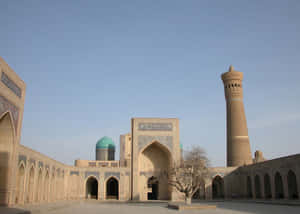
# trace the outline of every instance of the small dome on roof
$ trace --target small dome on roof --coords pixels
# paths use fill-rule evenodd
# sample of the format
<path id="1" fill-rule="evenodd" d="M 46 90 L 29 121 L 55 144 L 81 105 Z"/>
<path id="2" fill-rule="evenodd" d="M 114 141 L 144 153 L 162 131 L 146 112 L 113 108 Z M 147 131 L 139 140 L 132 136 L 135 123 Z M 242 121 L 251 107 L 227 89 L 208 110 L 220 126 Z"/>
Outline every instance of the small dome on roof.
<path id="1" fill-rule="evenodd" d="M 180 149 L 183 149 L 183 145 L 184 144 L 180 143 Z"/>
<path id="2" fill-rule="evenodd" d="M 103 137 L 99 140 L 97 141 L 96 145 L 96 149 L 108 149 L 115 148 L 115 144 L 112 139 L 106 136 Z"/>

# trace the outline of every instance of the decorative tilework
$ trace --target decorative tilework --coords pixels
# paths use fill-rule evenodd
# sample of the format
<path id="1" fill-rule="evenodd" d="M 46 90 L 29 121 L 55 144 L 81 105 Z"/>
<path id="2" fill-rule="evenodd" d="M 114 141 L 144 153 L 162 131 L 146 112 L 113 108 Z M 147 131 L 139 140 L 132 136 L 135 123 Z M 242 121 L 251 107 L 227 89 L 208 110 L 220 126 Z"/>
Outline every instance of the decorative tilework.
<path id="1" fill-rule="evenodd" d="M 36 162 L 34 159 L 30 158 L 29 161 L 30 165 L 31 164 L 33 163 L 35 166 Z"/>
<path id="2" fill-rule="evenodd" d="M 111 167 L 118 167 L 118 163 L 111 163 Z"/>
<path id="3" fill-rule="evenodd" d="M 79 172 L 77 171 L 70 171 L 70 175 L 75 175 L 79 176 Z"/>
<path id="4" fill-rule="evenodd" d="M 109 166 L 108 165 L 108 163 L 100 163 L 102 162 L 98 163 L 98 166 L 105 167 Z"/>
<path id="5" fill-rule="evenodd" d="M 141 171 L 140 173 L 141 177 L 142 175 L 146 177 L 149 177 L 153 176 L 153 172 L 149 172 Z"/>
<path id="6" fill-rule="evenodd" d="M 172 131 L 173 125 L 172 127 L 172 123 L 139 123 L 138 125 L 138 129 L 141 131 Z"/>
<path id="7" fill-rule="evenodd" d="M 9 111 L 10 113 L 11 111 L 13 122 L 14 122 L 15 130 L 17 133 L 17 128 L 19 115 L 19 111 L 17 107 L 11 103 L 4 97 L 0 95 L 0 116 L 5 112 Z"/>
<path id="8" fill-rule="evenodd" d="M 105 172 L 105 179 L 107 179 L 109 177 L 113 176 L 118 178 L 119 180 L 120 178 L 120 172 Z"/>
<path id="9" fill-rule="evenodd" d="M 38 163 L 38 167 L 41 168 L 43 168 L 43 164 L 44 166 L 43 162 L 39 161 Z"/>
<path id="10" fill-rule="evenodd" d="M 86 171 L 85 174 L 85 178 L 89 177 L 90 176 L 94 176 L 99 179 L 100 175 L 99 176 L 99 172 Z"/>
<path id="11" fill-rule="evenodd" d="M 88 165 L 92 167 L 96 167 L 96 162 L 88 162 Z"/>
<path id="12" fill-rule="evenodd" d="M 173 137 L 171 136 L 149 136 L 141 135 L 139 136 L 138 137 L 138 148 L 140 152 L 147 144 L 148 144 L 152 142 L 156 141 L 166 146 L 169 150 L 171 153 L 173 150 Z"/>
<path id="13" fill-rule="evenodd" d="M 2 72 L 1 79 L 2 82 L 15 94 L 20 98 L 21 98 L 21 94 L 22 92 L 20 88 L 7 76 L 4 72 Z"/>
<path id="14" fill-rule="evenodd" d="M 26 165 L 27 157 L 25 155 L 21 155 L 20 153 L 19 158 L 19 163 L 18 161 L 19 165 L 21 161 L 24 161 L 25 167 Z"/>

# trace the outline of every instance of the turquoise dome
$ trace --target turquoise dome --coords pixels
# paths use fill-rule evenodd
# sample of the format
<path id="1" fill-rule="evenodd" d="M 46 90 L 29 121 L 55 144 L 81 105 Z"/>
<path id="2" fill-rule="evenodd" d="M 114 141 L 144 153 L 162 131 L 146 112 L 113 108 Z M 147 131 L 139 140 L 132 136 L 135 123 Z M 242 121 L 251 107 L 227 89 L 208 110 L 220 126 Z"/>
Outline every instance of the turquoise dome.
<path id="1" fill-rule="evenodd" d="M 96 144 L 96 149 L 112 149 L 112 148 L 114 149 L 115 148 L 115 144 L 112 139 L 106 136 L 103 137 L 99 140 L 98 141 Z"/>
<path id="2" fill-rule="evenodd" d="M 184 144 L 180 143 L 180 149 L 183 149 L 183 145 Z"/>

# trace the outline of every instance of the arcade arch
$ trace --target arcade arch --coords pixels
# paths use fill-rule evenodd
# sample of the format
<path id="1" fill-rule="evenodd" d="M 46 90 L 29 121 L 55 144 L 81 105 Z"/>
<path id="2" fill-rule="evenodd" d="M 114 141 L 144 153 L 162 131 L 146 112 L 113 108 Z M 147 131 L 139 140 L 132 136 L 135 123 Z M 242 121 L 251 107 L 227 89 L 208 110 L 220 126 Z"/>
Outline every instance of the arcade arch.
<path id="1" fill-rule="evenodd" d="M 257 198 L 261 198 L 261 186 L 260 179 L 259 175 L 256 175 L 255 178 L 255 197 Z"/>
<path id="2" fill-rule="evenodd" d="M 272 198 L 271 187 L 270 176 L 267 174 L 265 174 L 264 177 L 264 194 L 266 199 L 268 199 Z"/>
<path id="3" fill-rule="evenodd" d="M 147 200 L 158 200 L 158 179 L 155 177 L 153 176 L 149 178 L 147 184 L 148 189 L 152 190 L 147 193 Z"/>
<path id="4" fill-rule="evenodd" d="M 297 179 L 295 173 L 291 170 L 289 170 L 287 177 L 288 185 L 288 189 L 289 199 L 298 199 L 299 197 L 298 192 Z"/>
<path id="5" fill-rule="evenodd" d="M 17 181 L 17 194 L 16 203 L 20 204 L 24 202 L 24 191 L 25 183 L 24 185 L 25 181 L 25 168 L 23 163 L 21 163 L 18 170 Z"/>
<path id="6" fill-rule="evenodd" d="M 50 200 L 49 199 L 49 187 L 50 189 L 49 182 L 50 178 L 49 177 L 49 173 L 47 169 L 44 182 L 44 193 L 43 191 L 44 195 L 43 200 L 46 201 Z"/>
<path id="7" fill-rule="evenodd" d="M 98 182 L 96 178 L 91 176 L 91 177 L 88 178 L 86 182 L 86 198 L 89 199 L 98 199 Z"/>
<path id="8" fill-rule="evenodd" d="M 55 201 L 56 190 L 55 192 L 56 188 L 55 181 L 56 176 L 55 178 L 55 172 L 52 172 L 52 176 L 50 186 L 51 184 L 50 194 L 50 198 L 49 199 L 53 201 L 54 199 Z"/>
<path id="9" fill-rule="evenodd" d="M 156 196 L 154 198 L 158 200 L 169 200 L 171 197 L 171 188 L 168 183 L 168 179 L 167 176 L 159 176 L 164 172 L 168 172 L 170 168 L 172 161 L 172 156 L 170 152 L 167 147 L 156 141 L 154 141 L 146 146 L 140 153 L 139 158 L 139 172 L 143 172 L 145 174 L 141 176 L 139 180 L 140 184 L 139 188 L 142 195 L 142 200 L 151 200 L 152 196 Z M 149 189 L 150 184 L 149 183 L 149 178 L 153 177 L 157 178 L 155 182 Z"/>
<path id="10" fill-rule="evenodd" d="M 222 177 L 218 175 L 216 176 L 215 176 L 212 182 L 212 189 L 213 199 L 224 198 L 224 181 Z"/>
<path id="11" fill-rule="evenodd" d="M 284 196 L 283 183 L 282 178 L 279 172 L 276 172 L 275 177 L 275 198 L 278 199 L 284 198 Z"/>
<path id="12" fill-rule="evenodd" d="M 110 177 L 106 182 L 106 199 L 113 199 L 118 200 L 119 198 L 119 183 L 117 179 L 113 177 Z"/>
<path id="13" fill-rule="evenodd" d="M 1 173 L 0 180 L 0 187 L 1 191 L 0 196 L 0 204 L 8 204 L 9 180 L 10 168 L 12 164 L 12 159 L 14 147 L 14 130 L 11 116 L 9 112 L 7 112 L 1 117 L 0 118 L 0 175 Z"/>
<path id="14" fill-rule="evenodd" d="M 29 173 L 28 182 L 27 195 L 26 202 L 31 202 L 33 201 L 34 193 L 34 169 L 33 165 L 30 169 Z"/>
<path id="15" fill-rule="evenodd" d="M 41 201 L 42 199 L 42 169 L 39 169 L 38 178 L 36 192 L 36 201 Z"/>
<path id="16" fill-rule="evenodd" d="M 251 177 L 249 176 L 247 176 L 247 196 L 248 198 L 252 198 L 253 196 L 252 190 L 252 186 Z"/>

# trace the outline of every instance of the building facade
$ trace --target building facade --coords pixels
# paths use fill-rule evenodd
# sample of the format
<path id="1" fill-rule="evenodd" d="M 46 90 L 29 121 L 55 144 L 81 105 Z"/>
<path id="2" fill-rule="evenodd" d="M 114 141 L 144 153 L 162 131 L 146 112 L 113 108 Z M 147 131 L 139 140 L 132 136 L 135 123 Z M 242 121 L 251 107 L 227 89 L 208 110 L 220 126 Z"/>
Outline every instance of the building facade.
<path id="1" fill-rule="evenodd" d="M 183 196 L 173 189 L 165 178 L 159 176 L 160 172 L 169 170 L 171 164 L 181 161 L 182 150 L 179 140 L 179 120 L 175 118 L 131 118 L 131 129 L 129 133 L 120 136 L 120 160 L 115 160 L 115 143 L 108 137 L 101 138 L 96 144 L 95 153 L 95 160 L 75 160 L 74 166 L 66 165 L 47 156 L 20 144 L 20 139 L 24 105 L 26 85 L 10 67 L 0 58 L 0 195 L 0 204 L 7 206 L 17 204 L 51 202 L 62 200 L 85 199 L 129 201 L 134 200 L 142 201 L 151 200 L 183 200 Z M 227 110 L 227 167 L 220 167 L 210 168 L 211 176 L 199 190 L 196 196 L 203 199 L 230 198 L 299 199 L 300 183 L 300 154 L 271 160 L 264 160 L 261 153 L 256 153 L 256 159 L 252 159 L 242 96 L 242 73 L 235 71 L 231 66 L 230 71 L 222 75 L 224 86 Z"/>

